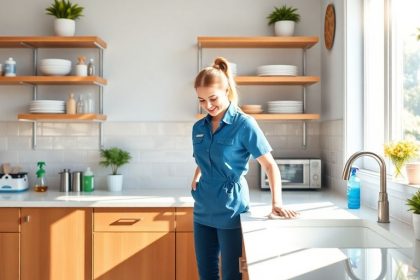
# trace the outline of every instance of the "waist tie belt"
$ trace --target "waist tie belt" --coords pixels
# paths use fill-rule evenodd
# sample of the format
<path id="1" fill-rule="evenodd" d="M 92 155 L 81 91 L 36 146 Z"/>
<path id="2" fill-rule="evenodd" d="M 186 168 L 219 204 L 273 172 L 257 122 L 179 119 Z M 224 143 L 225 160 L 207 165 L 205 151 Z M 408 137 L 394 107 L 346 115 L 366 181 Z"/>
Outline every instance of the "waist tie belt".
<path id="1" fill-rule="evenodd" d="M 203 181 L 211 184 L 212 183 L 220 184 L 220 186 L 217 191 L 217 197 L 219 197 L 223 191 L 224 192 L 230 194 L 234 191 L 233 190 L 234 186 L 242 180 L 245 178 L 242 176 L 230 176 L 232 177 L 213 178 L 209 180 L 207 180 L 204 178 L 200 179 Z"/>

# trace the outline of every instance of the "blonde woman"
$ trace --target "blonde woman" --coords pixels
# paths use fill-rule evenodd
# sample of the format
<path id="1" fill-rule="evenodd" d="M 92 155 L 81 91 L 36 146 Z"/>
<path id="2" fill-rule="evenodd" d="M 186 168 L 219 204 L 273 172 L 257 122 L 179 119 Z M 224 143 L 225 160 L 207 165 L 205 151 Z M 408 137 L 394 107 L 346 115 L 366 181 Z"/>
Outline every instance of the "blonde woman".
<path id="1" fill-rule="evenodd" d="M 287 218 L 293 218 L 298 214 L 283 207 L 281 195 L 281 180 L 279 170 L 271 154 L 271 147 L 255 120 L 242 112 L 237 106 L 238 99 L 234 80 L 232 79 L 228 61 L 223 58 L 216 58 L 212 67 L 208 67 L 199 72 L 195 80 L 195 89 L 202 108 L 209 114 L 194 124 L 192 133 L 193 153 L 197 166 L 192 182 L 191 191 L 194 201 L 194 239 L 197 262 L 200 279 L 219 280 L 218 259 L 221 254 L 223 279 L 235 280 L 241 278 L 238 267 L 238 260 L 241 255 L 242 247 L 242 235 L 240 225 L 240 214 L 247 211 L 249 207 L 249 190 L 244 176 L 248 170 L 248 162 L 251 155 L 260 163 L 267 173 L 272 194 L 272 213 Z"/>

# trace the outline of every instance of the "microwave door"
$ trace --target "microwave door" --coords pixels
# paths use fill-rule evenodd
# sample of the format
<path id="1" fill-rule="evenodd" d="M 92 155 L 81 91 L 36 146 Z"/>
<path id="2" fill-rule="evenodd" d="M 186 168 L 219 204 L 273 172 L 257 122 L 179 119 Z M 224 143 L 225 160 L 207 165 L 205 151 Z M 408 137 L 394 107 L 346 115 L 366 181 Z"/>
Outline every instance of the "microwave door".
<path id="1" fill-rule="evenodd" d="M 286 163 L 282 162 L 279 166 L 281 176 L 282 180 L 282 184 L 283 188 L 305 188 L 309 187 L 309 163 L 305 162 L 295 162 L 289 161 Z"/>

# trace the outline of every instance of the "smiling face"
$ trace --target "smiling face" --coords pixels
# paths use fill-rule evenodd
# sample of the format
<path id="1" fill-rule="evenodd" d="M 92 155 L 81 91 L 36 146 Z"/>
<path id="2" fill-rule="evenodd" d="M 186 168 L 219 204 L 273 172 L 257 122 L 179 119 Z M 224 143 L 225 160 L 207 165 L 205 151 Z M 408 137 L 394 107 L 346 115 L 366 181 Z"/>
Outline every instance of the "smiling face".
<path id="1" fill-rule="evenodd" d="M 206 111 L 213 117 L 217 116 L 223 113 L 227 109 L 229 105 L 229 101 L 226 89 L 222 89 L 218 86 L 211 86 L 207 87 L 197 87 L 196 92 L 202 109 Z"/>

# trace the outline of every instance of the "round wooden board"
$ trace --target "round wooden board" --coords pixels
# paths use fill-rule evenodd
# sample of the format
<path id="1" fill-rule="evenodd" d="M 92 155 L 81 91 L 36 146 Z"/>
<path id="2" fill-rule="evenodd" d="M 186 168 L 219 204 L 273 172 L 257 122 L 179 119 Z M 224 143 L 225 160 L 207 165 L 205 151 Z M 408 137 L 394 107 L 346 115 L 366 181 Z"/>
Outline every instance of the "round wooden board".
<path id="1" fill-rule="evenodd" d="M 325 14 L 324 29 L 324 37 L 325 45 L 327 49 L 331 49 L 333 47 L 335 34 L 335 28 L 336 22 L 334 5 L 330 3 L 327 7 Z"/>

